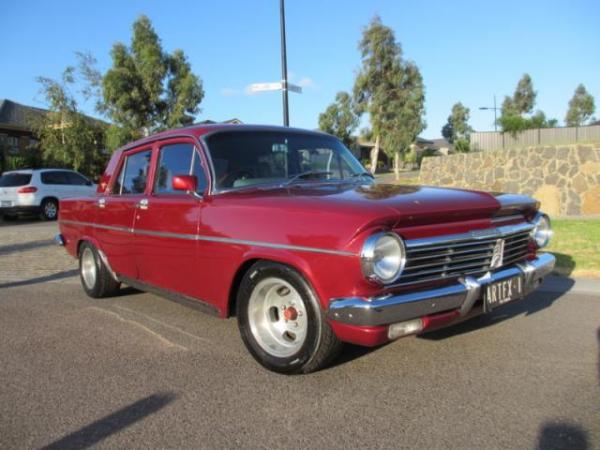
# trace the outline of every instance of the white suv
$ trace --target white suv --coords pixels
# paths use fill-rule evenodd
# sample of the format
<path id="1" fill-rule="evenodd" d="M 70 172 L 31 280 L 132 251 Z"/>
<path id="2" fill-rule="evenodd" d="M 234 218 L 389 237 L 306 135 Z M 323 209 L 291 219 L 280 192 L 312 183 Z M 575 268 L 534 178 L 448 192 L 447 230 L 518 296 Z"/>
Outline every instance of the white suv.
<path id="1" fill-rule="evenodd" d="M 7 219 L 24 214 L 40 214 L 45 220 L 55 220 L 58 215 L 59 201 L 65 198 L 94 195 L 97 187 L 90 180 L 77 172 L 65 169 L 25 169 L 2 173 L 0 180 L 0 215 Z"/>

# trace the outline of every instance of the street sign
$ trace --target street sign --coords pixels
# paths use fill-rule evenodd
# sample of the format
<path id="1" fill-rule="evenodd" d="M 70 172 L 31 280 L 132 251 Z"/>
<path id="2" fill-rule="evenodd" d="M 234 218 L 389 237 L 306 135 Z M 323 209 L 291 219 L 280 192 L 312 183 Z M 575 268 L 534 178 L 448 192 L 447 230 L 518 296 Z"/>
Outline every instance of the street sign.
<path id="1" fill-rule="evenodd" d="M 283 90 L 283 82 L 269 82 L 267 83 L 256 83 L 249 85 L 249 92 L 257 92 L 276 91 Z M 302 89 L 300 86 L 294 85 L 288 82 L 287 85 L 287 90 L 298 93 L 302 93 Z"/>

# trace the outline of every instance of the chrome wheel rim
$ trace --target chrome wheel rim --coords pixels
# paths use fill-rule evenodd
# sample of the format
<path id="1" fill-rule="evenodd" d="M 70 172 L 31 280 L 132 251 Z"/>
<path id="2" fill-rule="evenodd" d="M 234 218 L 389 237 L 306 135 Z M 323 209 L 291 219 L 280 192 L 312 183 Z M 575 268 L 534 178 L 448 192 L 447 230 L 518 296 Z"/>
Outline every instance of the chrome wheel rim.
<path id="1" fill-rule="evenodd" d="M 291 357 L 300 350 L 306 339 L 308 326 L 306 308 L 304 302 L 296 289 L 291 284 L 280 278 L 270 277 L 259 282 L 254 289 L 249 300 L 248 309 L 248 316 L 251 332 L 259 346 L 270 355 L 281 358 Z"/>
<path id="2" fill-rule="evenodd" d="M 56 217 L 57 211 L 57 207 L 55 203 L 53 202 L 47 202 L 44 206 L 44 212 L 47 218 L 52 218 Z"/>
<path id="3" fill-rule="evenodd" d="M 97 273 L 97 269 L 93 252 L 88 246 L 83 251 L 81 257 L 81 274 L 84 282 L 86 286 L 90 290 L 94 288 L 96 281 Z"/>

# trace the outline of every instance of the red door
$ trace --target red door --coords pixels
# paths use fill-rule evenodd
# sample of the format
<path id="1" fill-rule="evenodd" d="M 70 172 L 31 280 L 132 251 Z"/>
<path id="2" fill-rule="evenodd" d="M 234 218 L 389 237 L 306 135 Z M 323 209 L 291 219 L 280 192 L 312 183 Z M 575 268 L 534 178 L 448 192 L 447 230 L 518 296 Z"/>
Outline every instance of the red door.
<path id="1" fill-rule="evenodd" d="M 156 166 L 153 183 L 148 189 L 148 195 L 144 200 L 144 205 L 136 210 L 134 229 L 136 261 L 140 281 L 168 290 L 199 298 L 200 273 L 197 269 L 197 239 L 198 227 L 203 207 L 202 195 L 206 186 L 206 179 L 199 154 L 192 140 L 178 138 L 155 144 Z M 198 183 L 197 192 L 193 193 L 174 190 L 172 186 L 172 178 L 176 175 L 196 175 Z"/>
<path id="2" fill-rule="evenodd" d="M 152 151 L 148 148 L 136 150 L 125 153 L 121 165 L 118 176 L 109 194 L 101 197 L 97 200 L 95 237 L 99 244 L 100 248 L 107 256 L 112 269 L 117 273 L 132 278 L 137 278 L 137 270 L 134 251 L 134 240 L 133 229 L 135 212 L 139 203 L 145 196 L 146 186 L 151 164 Z"/>

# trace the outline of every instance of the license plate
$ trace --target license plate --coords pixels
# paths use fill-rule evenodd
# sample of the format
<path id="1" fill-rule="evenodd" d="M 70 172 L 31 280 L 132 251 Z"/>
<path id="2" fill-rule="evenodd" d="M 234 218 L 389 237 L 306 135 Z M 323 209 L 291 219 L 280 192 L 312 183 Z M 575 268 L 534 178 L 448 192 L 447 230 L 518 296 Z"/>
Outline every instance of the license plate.
<path id="1" fill-rule="evenodd" d="M 11 207 L 12 205 L 12 201 L 1 201 L 0 204 L 1 207 Z"/>
<path id="2" fill-rule="evenodd" d="M 484 304 L 486 311 L 490 311 L 494 308 L 502 305 L 511 301 L 523 297 L 523 279 L 521 276 L 517 276 L 493 283 L 486 286 L 484 294 Z"/>

